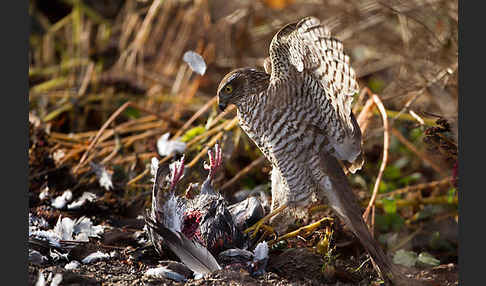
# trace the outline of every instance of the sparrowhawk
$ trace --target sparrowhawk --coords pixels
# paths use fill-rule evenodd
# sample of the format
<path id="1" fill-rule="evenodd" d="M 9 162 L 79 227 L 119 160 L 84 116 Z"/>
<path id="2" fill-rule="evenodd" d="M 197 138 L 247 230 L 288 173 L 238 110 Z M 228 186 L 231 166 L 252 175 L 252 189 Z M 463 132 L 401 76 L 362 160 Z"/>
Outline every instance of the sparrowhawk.
<path id="1" fill-rule="evenodd" d="M 377 264 L 385 279 L 392 279 L 395 283 L 404 281 L 401 273 L 384 253 L 370 233 L 361 215 L 360 209 L 342 167 L 353 173 L 363 165 L 362 141 L 360 128 L 351 110 L 353 95 L 359 90 L 355 72 L 350 65 L 350 59 L 344 52 L 342 43 L 338 39 L 331 37 L 330 29 L 313 17 L 307 17 L 298 22 L 289 24 L 280 29 L 270 42 L 269 55 L 264 64 L 265 72 L 250 68 L 241 68 L 228 73 L 221 81 L 217 92 L 220 108 L 225 109 L 228 104 L 236 104 L 240 126 L 255 143 L 272 165 L 272 214 L 285 211 L 291 214 L 302 214 L 305 206 L 312 202 L 326 201 L 358 238 Z"/>

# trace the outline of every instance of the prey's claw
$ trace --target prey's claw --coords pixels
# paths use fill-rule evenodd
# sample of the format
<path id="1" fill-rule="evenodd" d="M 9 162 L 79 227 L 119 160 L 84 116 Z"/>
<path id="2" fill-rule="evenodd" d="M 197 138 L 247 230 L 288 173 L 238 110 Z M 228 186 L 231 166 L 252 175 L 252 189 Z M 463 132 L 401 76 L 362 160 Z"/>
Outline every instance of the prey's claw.
<path id="1" fill-rule="evenodd" d="M 171 171 L 170 174 L 170 190 L 173 190 L 177 184 L 183 176 L 184 170 L 184 156 L 182 156 L 182 158 L 178 161 L 171 163 L 169 167 Z"/>
<path id="2" fill-rule="evenodd" d="M 219 144 L 215 144 L 214 149 L 214 157 L 212 151 L 208 149 L 209 165 L 205 162 L 204 163 L 204 168 L 209 171 L 209 178 L 213 178 L 217 170 L 222 164 L 222 152 L 220 147 Z"/>

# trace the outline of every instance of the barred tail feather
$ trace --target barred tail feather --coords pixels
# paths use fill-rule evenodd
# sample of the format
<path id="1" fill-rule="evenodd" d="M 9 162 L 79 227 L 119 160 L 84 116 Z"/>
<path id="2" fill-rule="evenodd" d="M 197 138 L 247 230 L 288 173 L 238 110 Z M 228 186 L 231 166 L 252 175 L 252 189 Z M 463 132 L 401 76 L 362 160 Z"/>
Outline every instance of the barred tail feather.
<path id="1" fill-rule="evenodd" d="M 325 174 L 320 183 L 328 200 L 330 205 L 337 214 L 345 223 L 359 240 L 363 246 L 371 256 L 378 267 L 384 280 L 393 285 L 415 285 L 420 283 L 417 281 L 412 281 L 406 277 L 397 266 L 393 264 L 391 260 L 383 251 L 377 242 L 373 238 L 361 215 L 360 208 L 358 204 L 347 179 L 337 160 L 333 157 L 323 152 L 320 156 L 319 167 L 319 171 Z"/>

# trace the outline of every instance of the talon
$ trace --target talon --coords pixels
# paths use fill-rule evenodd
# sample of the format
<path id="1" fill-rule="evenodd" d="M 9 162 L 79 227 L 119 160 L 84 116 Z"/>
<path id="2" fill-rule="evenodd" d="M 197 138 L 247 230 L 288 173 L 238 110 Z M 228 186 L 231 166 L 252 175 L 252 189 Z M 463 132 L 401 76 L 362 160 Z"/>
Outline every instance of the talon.
<path id="1" fill-rule="evenodd" d="M 255 238 L 259 230 L 263 225 L 265 221 L 263 219 L 259 221 L 252 226 L 248 228 L 243 232 L 246 234 L 247 234 L 252 231 L 253 231 L 250 235 L 251 238 Z"/>
<path id="2" fill-rule="evenodd" d="M 333 221 L 333 218 L 329 217 L 325 217 L 314 223 L 301 227 L 294 231 L 288 233 L 276 239 L 269 242 L 269 245 L 272 245 L 282 240 L 294 237 L 301 235 L 305 237 L 311 234 L 318 228 L 319 228 L 324 221 Z"/>
<path id="3" fill-rule="evenodd" d="M 266 216 L 264 217 L 252 226 L 248 228 L 243 232 L 246 234 L 250 232 L 250 231 L 254 231 L 253 232 L 250 237 L 253 238 L 255 237 L 261 227 L 263 227 L 267 229 L 270 229 L 275 233 L 273 229 L 271 227 L 267 226 L 264 227 L 264 223 L 268 221 L 273 217 L 282 211 L 287 207 L 284 203 L 276 209 L 271 212 Z"/>

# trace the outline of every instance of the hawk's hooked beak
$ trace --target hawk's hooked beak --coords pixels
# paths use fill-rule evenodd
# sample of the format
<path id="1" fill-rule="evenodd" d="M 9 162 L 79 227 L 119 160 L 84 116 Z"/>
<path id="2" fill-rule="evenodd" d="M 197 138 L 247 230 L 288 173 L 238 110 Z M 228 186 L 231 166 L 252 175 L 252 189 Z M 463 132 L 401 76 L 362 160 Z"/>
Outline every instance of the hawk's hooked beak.
<path id="1" fill-rule="evenodd" d="M 220 110 L 220 111 L 224 111 L 226 109 L 227 105 L 226 100 L 222 100 L 220 95 L 218 92 L 218 99 L 217 97 L 218 106 Z"/>

